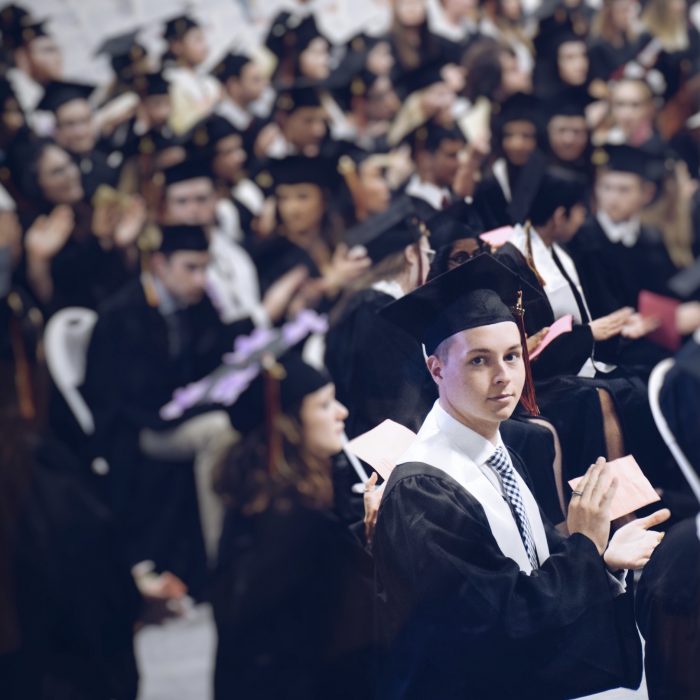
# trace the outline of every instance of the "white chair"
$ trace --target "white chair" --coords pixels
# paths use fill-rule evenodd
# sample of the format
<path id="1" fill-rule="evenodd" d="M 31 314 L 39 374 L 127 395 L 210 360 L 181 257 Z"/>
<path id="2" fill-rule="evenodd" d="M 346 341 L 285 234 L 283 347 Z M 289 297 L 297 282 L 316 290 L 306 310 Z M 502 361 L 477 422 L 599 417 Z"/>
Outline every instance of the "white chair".
<path id="1" fill-rule="evenodd" d="M 44 343 L 47 363 L 52 379 L 64 398 L 84 433 L 90 436 L 94 431 L 94 420 L 91 412 L 78 388 L 83 382 L 85 374 L 87 350 L 91 335 L 97 319 L 97 313 L 90 309 L 78 307 L 69 307 L 58 312 L 50 318 L 45 330 Z"/>
<path id="2" fill-rule="evenodd" d="M 663 439 L 681 470 L 696 498 L 700 501 L 700 478 L 680 447 L 667 422 L 661 410 L 660 403 L 660 393 L 667 373 L 673 367 L 675 360 L 671 357 L 660 362 L 651 372 L 648 385 L 648 396 L 653 417 L 657 427 Z"/>

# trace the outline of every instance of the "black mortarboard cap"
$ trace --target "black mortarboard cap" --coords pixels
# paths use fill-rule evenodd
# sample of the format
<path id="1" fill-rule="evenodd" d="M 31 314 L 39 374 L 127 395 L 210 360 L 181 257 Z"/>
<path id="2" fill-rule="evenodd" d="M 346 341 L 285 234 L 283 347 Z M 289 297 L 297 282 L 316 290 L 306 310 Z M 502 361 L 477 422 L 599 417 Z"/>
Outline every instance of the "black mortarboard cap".
<path id="1" fill-rule="evenodd" d="M 309 183 L 325 188 L 332 187 L 338 180 L 339 176 L 334 160 L 320 156 L 312 157 L 301 155 L 291 155 L 281 159 L 270 159 L 267 170 L 273 186 L 288 184 L 296 184 Z M 264 188 L 264 184 L 259 185 Z"/>
<path id="2" fill-rule="evenodd" d="M 289 113 L 299 108 L 306 107 L 318 107 L 322 105 L 319 92 L 317 88 L 308 84 L 300 83 L 296 85 L 280 91 L 275 102 L 275 109 Z"/>
<path id="3" fill-rule="evenodd" d="M 161 72 L 152 72 L 137 75 L 132 82 L 133 89 L 142 97 L 161 95 L 165 95 L 169 94 L 169 89 L 170 85 Z"/>
<path id="4" fill-rule="evenodd" d="M 251 58 L 247 55 L 229 52 L 217 64 L 211 72 L 214 77 L 221 81 L 225 81 L 230 78 L 240 76 L 242 70 L 247 64 L 251 62 Z"/>
<path id="5" fill-rule="evenodd" d="M 370 258 L 376 263 L 391 254 L 402 250 L 407 246 L 417 242 L 428 230 L 424 223 L 417 217 L 414 206 L 408 197 L 400 197 L 392 203 L 386 211 L 373 216 L 349 230 L 345 237 L 345 241 L 349 247 L 360 245 L 365 247 Z"/>
<path id="6" fill-rule="evenodd" d="M 184 161 L 171 166 L 163 170 L 164 180 L 165 187 L 181 182 L 197 178 L 212 178 L 212 174 L 208 162 L 202 158 L 189 158 Z"/>
<path id="7" fill-rule="evenodd" d="M 452 245 L 455 241 L 469 238 L 479 240 L 480 231 L 473 228 L 466 223 L 468 221 L 470 205 L 463 200 L 459 200 L 439 211 L 428 219 L 426 223 L 430 233 L 431 246 L 437 251 L 444 247 Z"/>
<path id="8" fill-rule="evenodd" d="M 205 229 L 201 226 L 183 225 L 170 225 L 161 227 L 161 239 L 157 250 L 162 253 L 172 253 L 178 251 L 208 251 L 209 244 Z"/>
<path id="9" fill-rule="evenodd" d="M 291 350 L 276 360 L 276 366 L 273 376 L 278 376 L 279 390 L 278 405 L 273 407 L 275 412 L 289 414 L 298 409 L 304 398 L 332 382 L 330 376 L 323 370 L 319 370 L 306 363 L 297 350 Z M 266 416 L 266 399 L 265 382 L 262 375 L 258 375 L 230 408 L 231 420 L 237 431 L 247 433 L 264 424 Z M 280 375 L 275 371 L 281 369 Z"/>
<path id="10" fill-rule="evenodd" d="M 242 136 L 241 131 L 237 128 L 227 119 L 217 114 L 214 114 L 196 126 L 192 131 L 187 144 L 188 151 L 193 154 L 199 154 L 201 158 L 211 159 L 215 155 L 217 143 L 223 139 L 235 135 Z"/>
<path id="11" fill-rule="evenodd" d="M 444 140 L 451 140 L 466 141 L 464 134 L 456 125 L 449 126 L 445 126 L 432 119 L 426 122 L 407 134 L 404 140 L 408 143 L 416 150 L 422 150 L 435 151 Z"/>
<path id="12" fill-rule="evenodd" d="M 27 45 L 39 37 L 48 36 L 45 26 L 45 20 L 37 20 L 28 15 L 24 15 L 15 21 L 11 21 L 6 25 L 2 25 L 2 44 L 11 49 L 16 49 Z"/>
<path id="13" fill-rule="evenodd" d="M 199 22 L 198 22 L 189 15 L 185 14 L 172 18 L 166 22 L 163 34 L 163 38 L 167 41 L 181 40 L 190 29 L 197 28 L 201 26 Z"/>
<path id="14" fill-rule="evenodd" d="M 55 112 L 62 106 L 71 101 L 78 99 L 88 100 L 95 89 L 94 85 L 83 84 L 79 83 L 60 81 L 52 81 L 46 86 L 43 97 L 35 109 L 40 110 Z"/>
<path id="15" fill-rule="evenodd" d="M 144 60 L 148 54 L 145 47 L 137 41 L 139 30 L 133 30 L 105 39 L 95 52 L 95 56 L 104 55 L 108 56 L 112 67 L 116 75 L 125 80 L 131 80 L 134 76 L 133 67 Z"/>
<path id="16" fill-rule="evenodd" d="M 546 102 L 544 106 L 548 119 L 558 116 L 575 116 L 586 117 L 586 109 L 594 100 L 584 88 L 569 87 L 558 91 L 556 95 Z"/>
<path id="17" fill-rule="evenodd" d="M 440 343 L 455 334 L 468 329 L 516 320 L 512 310 L 518 302 L 519 294 L 522 290 L 522 302 L 524 307 L 540 298 L 540 292 L 523 280 L 490 254 L 482 254 L 428 282 L 407 295 L 383 308 L 380 312 L 384 317 L 396 324 L 425 345 L 428 354 L 432 354 Z"/>
<path id="18" fill-rule="evenodd" d="M 534 123 L 539 128 L 542 124 L 542 102 L 533 94 L 519 92 L 508 97 L 503 103 L 498 111 L 494 113 L 496 127 L 501 131 L 505 124 L 515 121 L 526 121 Z"/>
<path id="19" fill-rule="evenodd" d="M 20 6 L 11 3 L 3 6 L 0 10 L 0 31 L 2 34 L 2 44 L 12 49 L 17 48 L 21 43 L 21 30 L 22 22 L 30 19 L 30 13 Z"/>
<path id="20" fill-rule="evenodd" d="M 631 146 L 626 144 L 608 144 L 603 147 L 596 149 L 591 156 L 594 165 L 613 171 L 633 173 L 647 180 L 656 182 L 663 174 L 665 160 L 663 152 L 655 153 L 645 149 Z"/>
<path id="21" fill-rule="evenodd" d="M 327 38 L 320 32 L 313 14 L 302 17 L 297 14 L 284 11 L 278 14 L 273 21 L 265 41 L 265 47 L 280 60 L 288 54 L 302 52 L 316 37 Z"/>

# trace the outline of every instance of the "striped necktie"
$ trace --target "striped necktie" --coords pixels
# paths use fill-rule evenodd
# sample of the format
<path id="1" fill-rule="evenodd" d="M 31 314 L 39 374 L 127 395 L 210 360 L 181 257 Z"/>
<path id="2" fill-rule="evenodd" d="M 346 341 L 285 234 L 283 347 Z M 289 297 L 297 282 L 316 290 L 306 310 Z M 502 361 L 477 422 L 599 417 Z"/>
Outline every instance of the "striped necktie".
<path id="1" fill-rule="evenodd" d="M 516 520 L 522 541 L 533 569 L 539 568 L 539 564 L 534 539 L 514 470 L 503 448 L 499 446 L 491 457 L 487 459 L 486 463 L 495 470 L 500 479 L 506 499 Z"/>

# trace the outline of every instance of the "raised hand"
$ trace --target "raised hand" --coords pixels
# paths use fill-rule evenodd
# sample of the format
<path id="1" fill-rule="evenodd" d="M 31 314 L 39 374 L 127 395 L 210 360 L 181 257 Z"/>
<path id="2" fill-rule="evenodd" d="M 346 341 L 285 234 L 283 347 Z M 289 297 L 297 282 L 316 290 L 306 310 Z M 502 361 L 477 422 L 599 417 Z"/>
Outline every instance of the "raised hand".
<path id="1" fill-rule="evenodd" d="M 114 231 L 114 240 L 117 246 L 123 248 L 130 246 L 134 243 L 145 226 L 147 218 L 147 212 L 145 201 L 140 196 L 131 196 L 122 210 L 117 224 Z"/>
<path id="2" fill-rule="evenodd" d="M 41 216 L 37 218 L 27 232 L 25 239 L 25 248 L 27 255 L 35 260 L 44 262 L 49 261 L 62 249 L 73 231 L 75 223 L 73 209 L 67 205 L 57 205 L 48 216 Z"/>
<path id="3" fill-rule="evenodd" d="M 588 470 L 571 499 L 567 516 L 567 526 L 570 533 L 580 533 L 592 540 L 601 555 L 605 551 L 608 541 L 611 526 L 610 509 L 611 503 L 617 487 L 617 482 L 605 458 L 601 457 Z"/>
<path id="4" fill-rule="evenodd" d="M 595 341 L 605 341 L 621 333 L 625 325 L 634 313 L 634 310 L 630 307 L 624 307 L 612 313 L 600 318 L 594 320 L 589 323 Z"/>
<path id="5" fill-rule="evenodd" d="M 648 529 L 666 521 L 672 515 L 668 509 L 661 509 L 644 518 L 634 520 L 617 530 L 613 536 L 604 555 L 604 561 L 611 571 L 626 569 L 636 570 L 644 567 L 652 555 L 653 551 L 663 538 L 663 533 Z"/>
<path id="6" fill-rule="evenodd" d="M 346 244 L 339 244 L 334 252 L 330 265 L 324 271 L 324 278 L 328 291 L 332 293 L 340 290 L 363 274 L 371 265 L 371 261 L 363 247 L 356 247 L 349 250 Z"/>

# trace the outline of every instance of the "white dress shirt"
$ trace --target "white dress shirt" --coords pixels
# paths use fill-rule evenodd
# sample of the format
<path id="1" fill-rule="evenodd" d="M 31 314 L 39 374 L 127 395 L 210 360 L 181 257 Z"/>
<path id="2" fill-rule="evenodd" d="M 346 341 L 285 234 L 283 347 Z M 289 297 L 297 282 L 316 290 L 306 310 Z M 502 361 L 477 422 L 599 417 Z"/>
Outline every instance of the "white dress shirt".
<path id="1" fill-rule="evenodd" d="M 424 462 L 446 473 L 481 503 L 488 520 L 491 531 L 502 553 L 515 561 L 523 573 L 530 573 L 532 568 L 515 519 L 503 492 L 499 476 L 486 462 L 503 443 L 499 434 L 495 445 L 450 416 L 437 401 L 426 418 L 413 445 L 400 459 L 399 464 L 407 462 Z M 516 470 L 515 475 L 531 527 L 539 561 L 543 563 L 549 556 L 548 544 L 538 506 L 532 493 Z"/>

